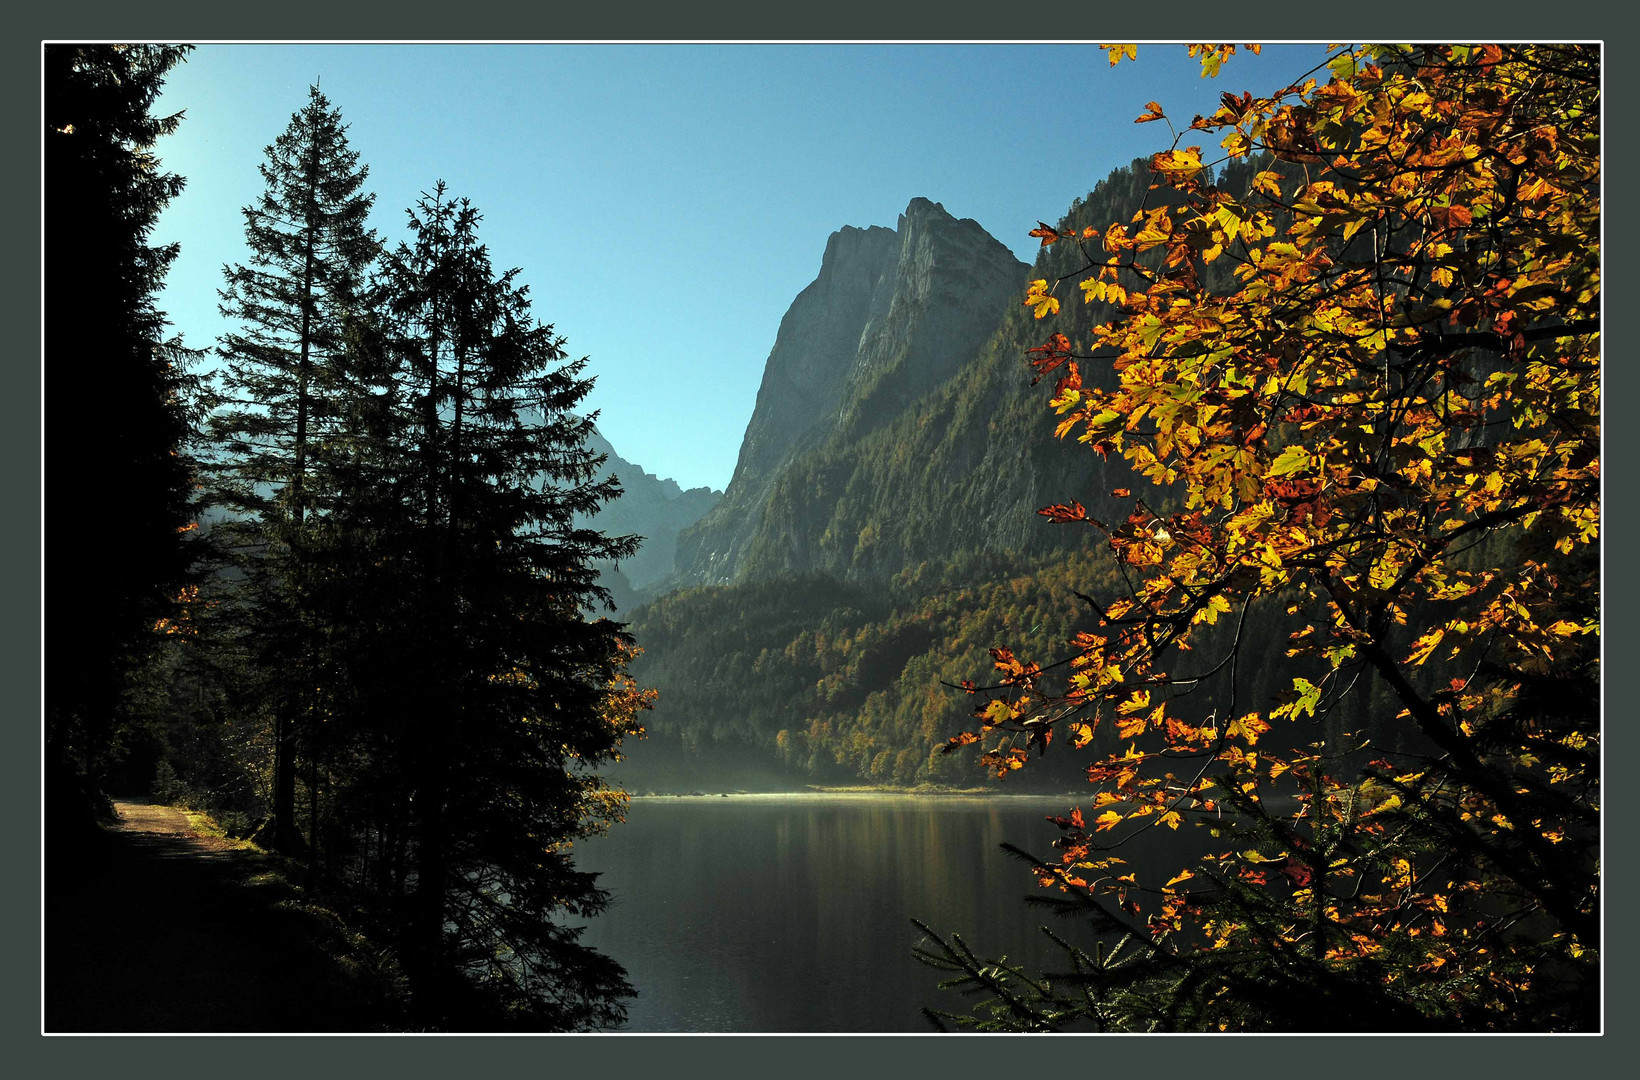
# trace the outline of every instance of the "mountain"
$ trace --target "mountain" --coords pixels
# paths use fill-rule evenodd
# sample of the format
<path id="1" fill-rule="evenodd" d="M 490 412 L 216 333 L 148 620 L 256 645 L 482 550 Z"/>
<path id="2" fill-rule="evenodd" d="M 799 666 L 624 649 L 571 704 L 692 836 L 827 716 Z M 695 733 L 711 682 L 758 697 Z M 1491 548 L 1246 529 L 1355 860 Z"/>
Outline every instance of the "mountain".
<path id="1" fill-rule="evenodd" d="M 636 606 L 640 594 L 668 577 L 674 570 L 674 556 L 679 532 L 699 520 L 723 497 L 723 493 L 706 487 L 684 489 L 673 480 L 660 478 L 623 458 L 600 432 L 594 430 L 587 445 L 607 457 L 596 473 L 599 479 L 614 475 L 621 483 L 623 495 L 583 522 L 610 535 L 639 535 L 646 538 L 637 555 L 606 571 L 606 584 L 615 594 L 617 610 L 624 611 Z"/>
<path id="2" fill-rule="evenodd" d="M 917 199 L 903 219 L 893 282 L 884 281 L 875 263 L 836 257 L 857 250 L 869 239 L 857 229 L 834 235 L 821 276 L 793 305 L 766 370 L 757 410 L 768 418 L 786 417 L 782 373 L 803 360 L 792 350 L 820 335 L 800 335 L 823 297 L 891 291 L 884 318 L 869 322 L 845 373 L 834 377 L 836 407 L 819 410 L 812 426 L 776 455 L 754 442 L 762 421 L 755 415 L 738 471 L 717 511 L 680 537 L 679 574 L 669 585 L 762 581 L 819 571 L 850 581 L 883 582 L 907 568 L 984 551 L 1034 558 L 1087 542 L 1085 531 L 1052 526 L 1034 512 L 1047 504 L 1078 498 L 1096 518 L 1119 510 L 1107 492 L 1130 483 L 1126 468 L 1051 437 L 1050 385 L 1034 385 L 1028 355 L 1048 334 L 1021 300 L 1028 278 L 1065 279 L 1058 291 L 1070 293 L 1091 257 L 1068 243 L 1042 250 L 1034 268 L 995 255 L 1002 247 L 972 222 L 956 222 L 934 204 Z M 1120 169 L 1072 207 L 1062 225 L 1077 228 L 1126 220 L 1149 191 L 1148 169 Z M 1106 310 L 1068 300 L 1053 327 L 1081 342 Z M 1083 378 L 1095 380 L 1111 374 L 1089 364 Z M 837 369 L 837 334 L 825 368 Z"/>
<path id="3" fill-rule="evenodd" d="M 1120 458 L 1107 461 L 1083 445 L 1053 438 L 1052 379 L 1034 383 L 1029 353 L 1052 332 L 1064 332 L 1083 355 L 1109 308 L 1081 303 L 1075 284 L 1103 250 L 1062 243 L 1042 250 L 1031 269 L 994 256 L 996 242 L 919 199 L 895 231 L 844 229 L 830 239 L 820 277 L 793 304 L 777 337 L 735 476 L 716 509 L 679 535 L 677 574 L 631 617 L 630 629 L 644 652 L 632 672 L 660 692 L 645 742 L 632 746 L 619 774 L 632 789 L 682 790 L 767 786 L 773 769 L 792 787 L 808 782 L 965 785 L 983 782 L 975 748 L 941 754 L 948 737 L 970 725 L 974 699 L 954 688 L 964 680 L 989 681 L 993 645 L 1040 658 L 1059 656 L 1074 634 L 1099 625 L 1081 595 L 1122 596 L 1127 586 L 1096 529 L 1051 523 L 1035 511 L 1054 502 L 1081 501 L 1094 519 L 1120 522 L 1132 507 L 1112 489 L 1141 488 Z M 1059 222 L 1060 229 L 1106 228 L 1173 194 L 1152 190 L 1144 161 L 1114 172 Z M 1246 657 L 1237 684 L 1247 700 L 1269 699 L 1291 681 L 1280 648 Z M 1008 785 L 1063 790 L 1080 782 L 1076 755 L 1058 754 Z M 1021 303 L 1028 279 L 1055 281 L 1065 305 L 1050 325 Z M 1327 717 L 1329 733 L 1364 724 L 1374 704 L 1357 694 Z M 1255 612 L 1244 628 L 1252 641 L 1280 633 L 1275 612 Z M 1116 378 L 1110 365 L 1086 360 L 1080 368 L 1087 384 Z M 1244 170 L 1230 168 L 1223 182 L 1246 188 Z M 982 267 L 965 270 L 955 263 L 961 249 Z M 1169 495 L 1152 490 L 1149 505 L 1165 510 Z"/>
<path id="4" fill-rule="evenodd" d="M 893 229 L 844 227 L 828 238 L 817 279 L 801 292 L 783 318 L 765 370 L 734 473 L 720 504 L 678 538 L 677 570 L 668 587 L 736 581 L 742 574 L 748 551 L 760 533 L 773 495 L 791 464 L 838 441 L 853 442 L 892 423 L 910 403 L 960 371 L 994 333 L 1009 300 L 1021 290 L 1027 268 L 972 219 L 956 219 L 938 203 L 916 197 Z"/>

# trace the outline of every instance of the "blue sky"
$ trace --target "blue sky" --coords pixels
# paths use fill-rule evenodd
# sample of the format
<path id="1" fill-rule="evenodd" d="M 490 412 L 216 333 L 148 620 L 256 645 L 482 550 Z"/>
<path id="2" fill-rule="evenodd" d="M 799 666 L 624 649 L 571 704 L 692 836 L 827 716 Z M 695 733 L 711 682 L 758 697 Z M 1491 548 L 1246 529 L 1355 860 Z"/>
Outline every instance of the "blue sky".
<path id="1" fill-rule="evenodd" d="M 1220 92 L 1270 92 L 1308 71 L 1323 53 L 1316 46 L 1267 46 L 1260 58 L 1238 53 L 1217 79 L 1205 79 L 1181 46 L 1141 46 L 1138 61 L 1111 67 L 1097 45 L 202 45 L 170 75 L 156 112 L 186 111 L 183 125 L 157 147 L 165 167 L 187 177 L 187 187 L 162 216 L 152 240 L 182 243 L 160 304 L 190 346 L 209 347 L 227 327 L 215 310 L 223 265 L 246 260 L 241 209 L 259 194 L 262 151 L 285 127 L 315 80 L 342 114 L 377 195 L 373 225 L 392 243 L 405 236 L 405 209 L 440 178 L 485 214 L 480 232 L 498 268 L 519 267 L 540 319 L 554 324 L 574 356 L 589 356 L 600 428 L 624 457 L 687 486 L 728 484 L 780 317 L 817 272 L 828 235 L 842 226 L 893 225 L 912 197 L 927 197 L 979 223 L 1028 262 L 1034 258 L 1036 221 L 1054 221 L 1114 168 L 1166 145 L 1163 125 L 1131 123 L 1153 99 L 1181 122 L 1214 109 Z"/>

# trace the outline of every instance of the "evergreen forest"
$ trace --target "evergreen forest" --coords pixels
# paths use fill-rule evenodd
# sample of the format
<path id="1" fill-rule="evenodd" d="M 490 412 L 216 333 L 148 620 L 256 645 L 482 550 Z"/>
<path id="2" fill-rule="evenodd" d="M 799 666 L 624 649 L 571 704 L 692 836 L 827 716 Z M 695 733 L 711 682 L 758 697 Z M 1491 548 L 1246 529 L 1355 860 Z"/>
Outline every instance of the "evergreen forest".
<path id="1" fill-rule="evenodd" d="M 172 251 L 146 246 L 156 212 L 184 181 L 154 170 L 153 141 L 178 121 L 146 115 L 165 74 L 188 50 L 161 46 L 49 46 L 46 51 L 47 294 L 58 304 L 47 313 L 47 461 L 64 476 L 87 451 L 69 416 L 107 427 L 98 453 L 117 455 L 130 480 L 113 488 L 132 502 L 112 579 L 86 580 L 88 534 L 52 502 L 47 577 L 48 613 L 95 589 L 108 625 L 67 650 L 68 633 L 47 618 L 46 752 L 48 845 L 69 853 L 114 792 L 143 792 L 215 811 L 225 827 L 293 860 L 308 896 L 333 895 L 393 956 L 407 1026 L 576 1029 L 616 1024 L 632 991 L 619 964 L 581 945 L 559 914 L 592 915 L 608 898 L 568 855 L 569 842 L 619 820 L 622 796 L 599 777 L 648 702 L 625 672 L 634 644 L 618 624 L 593 614 L 607 599 L 594 563 L 630 555 L 639 543 L 576 524 L 619 493 L 618 481 L 597 477 L 591 418 L 577 410 L 591 382 L 509 271 L 492 267 L 475 206 L 437 185 L 406 213 L 400 239 L 379 238 L 365 224 L 374 196 L 339 111 L 317 88 L 266 149 L 263 197 L 243 210 L 248 260 L 226 269 L 221 306 L 243 329 L 219 342 L 215 378 L 197 376 L 200 357 L 162 339 L 153 295 Z M 61 387 L 80 359 L 93 357 L 120 378 Z M 106 283 L 85 278 L 86 265 L 125 271 Z M 83 205 L 108 207 L 110 220 L 78 216 Z"/>

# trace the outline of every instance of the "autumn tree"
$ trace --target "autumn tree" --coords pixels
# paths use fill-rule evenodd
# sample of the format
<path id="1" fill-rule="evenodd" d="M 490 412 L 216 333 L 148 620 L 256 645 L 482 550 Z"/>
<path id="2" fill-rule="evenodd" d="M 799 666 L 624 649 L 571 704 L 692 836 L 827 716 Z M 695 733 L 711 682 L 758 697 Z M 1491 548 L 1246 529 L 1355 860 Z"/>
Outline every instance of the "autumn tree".
<path id="1" fill-rule="evenodd" d="M 994 650 L 997 677 L 954 747 L 979 743 L 999 775 L 1027 766 L 1029 749 L 1087 748 L 1100 726 L 1115 730 L 1122 749 L 1088 764 L 1091 801 L 1060 818 L 1052 857 L 1029 857 L 1051 907 L 1091 922 L 1098 946 L 1068 943 L 1064 971 L 1043 976 L 980 961 L 959 939 L 929 942 L 922 955 L 986 1003 L 961 1021 L 995 1027 L 1202 1030 L 1597 1030 L 1599 1021 L 1600 50 L 1592 45 L 1343 47 L 1319 70 L 1270 96 L 1224 94 L 1218 112 L 1194 119 L 1152 163 L 1157 185 L 1183 196 L 1081 234 L 1039 229 L 1044 244 L 1077 244 L 1088 258 L 1080 275 L 1032 283 L 1026 300 L 1040 320 L 1055 317 L 1065 292 L 1116 312 L 1083 341 L 1055 334 L 1031 356 L 1039 375 L 1054 376 L 1055 434 L 1127 463 L 1151 490 L 1114 492 L 1132 508 L 1122 520 L 1097 521 L 1079 500 L 1042 509 L 1054 523 L 1098 529 L 1128 588 L 1084 601 L 1100 620 L 1056 666 Z M 1128 859 L 1157 830 L 1201 829 L 1201 861 L 1144 877 Z M 1255 653 L 1285 651 L 1291 688 L 1274 701 L 1248 701 L 1245 670 Z M 1327 714 L 1361 694 L 1375 710 L 1358 730 L 1323 735 Z M 1191 45 L 1210 75 L 1236 49 Z M 1153 101 L 1137 122 L 1173 123 Z M 1189 140 L 1217 136 L 1219 161 Z M 1110 45 L 1112 64 L 1134 48 Z"/>
<path id="2" fill-rule="evenodd" d="M 375 197 L 363 188 L 369 172 L 349 143 L 339 110 L 314 85 L 305 105 L 264 152 L 262 196 L 243 210 L 250 262 L 226 267 L 220 311 L 238 327 L 221 338 L 223 405 L 214 418 L 216 502 L 233 515 L 222 534 L 234 534 L 242 556 L 241 568 L 254 587 L 255 638 L 267 654 L 261 669 L 285 675 L 263 688 L 274 702 L 273 843 L 288 850 L 296 845 L 296 746 L 300 727 L 311 737 L 320 705 L 315 699 L 316 634 L 304 609 L 312 600 L 307 532 L 313 515 L 324 513 L 335 499 L 318 480 L 323 448 L 332 440 L 347 439 L 358 418 L 351 403 L 366 390 L 345 349 L 348 319 L 358 316 L 359 294 L 381 244 L 366 222 Z"/>
<path id="3" fill-rule="evenodd" d="M 43 52 L 43 198 L 44 462 L 49 474 L 44 507 L 44 685 L 49 797 L 54 808 L 71 809 L 74 771 L 88 773 L 93 784 L 106 764 L 126 676 L 158 638 L 155 627 L 174 615 L 193 560 L 190 504 L 194 481 L 185 447 L 192 424 L 190 354 L 167 329 L 154 300 L 178 247 L 148 242 L 158 215 L 183 186 L 182 177 L 163 171 L 153 148 L 181 119 L 150 114 L 166 74 L 189 50 L 181 45 L 46 45 Z"/>

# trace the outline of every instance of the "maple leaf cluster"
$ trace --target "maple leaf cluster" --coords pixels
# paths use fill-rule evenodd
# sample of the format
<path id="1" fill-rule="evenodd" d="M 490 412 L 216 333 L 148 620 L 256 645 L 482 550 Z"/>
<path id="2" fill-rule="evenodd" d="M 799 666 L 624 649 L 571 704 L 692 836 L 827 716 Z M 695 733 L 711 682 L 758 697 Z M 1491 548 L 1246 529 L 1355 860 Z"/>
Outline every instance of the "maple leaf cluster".
<path id="1" fill-rule="evenodd" d="M 1371 1029 L 1588 1030 L 1599 1024 L 1600 53 L 1595 46 L 1484 45 L 1338 48 L 1325 83 L 1307 77 L 1269 97 L 1227 94 L 1150 160 L 1157 190 L 1178 196 L 1097 231 L 1034 230 L 1044 244 L 1075 244 L 1087 258 L 1079 274 L 1031 283 L 1025 302 L 1040 320 L 1055 317 L 1066 281 L 1115 312 L 1082 343 L 1059 332 L 1030 354 L 1036 380 L 1054 374 L 1055 434 L 1125 464 L 1154 494 L 1111 493 L 1127 516 L 1102 522 L 1077 500 L 1040 510 L 1052 523 L 1096 528 L 1131 587 L 1123 597 L 1084 598 L 1100 618 L 1058 664 L 1037 665 L 997 648 L 995 685 L 975 688 L 977 725 L 946 748 L 980 744 L 984 765 L 1006 776 L 1052 742 L 1105 751 L 1088 765 L 1092 811 L 1057 818 L 1056 857 L 1032 860 L 1038 878 L 1103 935 L 1058 983 L 980 980 L 1024 1026 L 1363 1027 Z M 1165 880 L 1145 881 L 1117 852 L 1190 822 L 1212 832 L 1206 856 Z M 1273 647 L 1286 654 L 1292 688 L 1273 702 L 1239 700 L 1237 669 Z M 1353 733 L 1320 724 L 1342 701 L 1365 694 L 1378 713 Z M 1189 46 L 1213 75 L 1234 46 Z M 947 945 L 924 956 L 976 981 Z M 1215 164 L 1251 176 L 1244 190 L 1214 179 Z M 1213 162 L 1185 139 L 1214 137 L 1224 154 Z M 1248 628 L 1283 625 L 1284 640 L 1249 640 Z M 1137 122 L 1166 118 L 1154 101 Z M 1108 45 L 1112 65 L 1135 49 Z"/>

